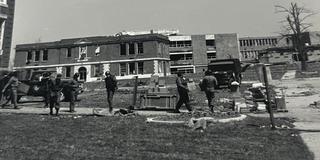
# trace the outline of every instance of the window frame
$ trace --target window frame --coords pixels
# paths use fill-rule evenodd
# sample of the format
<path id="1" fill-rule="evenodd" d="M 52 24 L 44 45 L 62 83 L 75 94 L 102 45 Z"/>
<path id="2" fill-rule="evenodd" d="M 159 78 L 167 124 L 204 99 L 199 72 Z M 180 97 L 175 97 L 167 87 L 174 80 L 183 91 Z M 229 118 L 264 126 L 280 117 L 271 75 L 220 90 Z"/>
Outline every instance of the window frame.
<path id="1" fill-rule="evenodd" d="M 44 49 L 42 52 L 42 61 L 48 61 L 48 49 Z M 45 53 L 46 55 L 46 60 L 45 57 Z"/>
<path id="2" fill-rule="evenodd" d="M 127 54 L 127 44 L 125 43 L 121 43 L 120 46 L 120 56 L 126 56 Z"/>
<path id="3" fill-rule="evenodd" d="M 134 55 L 135 53 L 135 47 L 134 43 L 129 43 L 129 55 Z"/>
<path id="4" fill-rule="evenodd" d="M 71 78 L 71 66 L 65 66 L 65 77 L 67 78 Z"/>
<path id="5" fill-rule="evenodd" d="M 37 50 L 35 51 L 34 62 L 39 62 L 40 60 L 41 51 L 39 50 Z"/>
<path id="6" fill-rule="evenodd" d="M 67 48 L 66 51 L 66 58 L 71 58 L 72 56 L 72 48 Z M 70 55 L 70 56 L 69 57 L 69 55 Z"/>
<path id="7" fill-rule="evenodd" d="M 88 46 L 79 46 L 79 60 L 86 60 L 88 56 Z M 82 58 L 82 55 L 84 55 L 86 56 Z"/>
<path id="8" fill-rule="evenodd" d="M 143 42 L 138 42 L 137 45 L 137 50 L 138 54 L 143 54 L 144 52 Z"/>

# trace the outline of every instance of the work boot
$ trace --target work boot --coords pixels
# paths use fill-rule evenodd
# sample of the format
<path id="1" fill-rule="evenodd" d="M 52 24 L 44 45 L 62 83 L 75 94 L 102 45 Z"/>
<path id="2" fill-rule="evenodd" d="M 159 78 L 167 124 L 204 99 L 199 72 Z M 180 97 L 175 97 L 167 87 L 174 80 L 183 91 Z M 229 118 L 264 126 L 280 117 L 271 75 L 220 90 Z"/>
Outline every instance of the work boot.
<path id="1" fill-rule="evenodd" d="M 50 108 L 50 113 L 48 114 L 53 115 L 53 110 L 54 109 Z"/>
<path id="2" fill-rule="evenodd" d="M 56 112 L 55 115 L 58 116 L 59 114 L 59 108 L 56 108 Z"/>

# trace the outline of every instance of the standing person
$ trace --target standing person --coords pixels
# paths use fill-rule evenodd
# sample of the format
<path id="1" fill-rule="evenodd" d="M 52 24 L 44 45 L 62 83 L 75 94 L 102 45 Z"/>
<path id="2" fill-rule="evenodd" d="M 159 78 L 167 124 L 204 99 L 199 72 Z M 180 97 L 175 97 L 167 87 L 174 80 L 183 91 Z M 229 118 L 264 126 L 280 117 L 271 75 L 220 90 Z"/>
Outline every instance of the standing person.
<path id="1" fill-rule="evenodd" d="M 189 91 L 187 83 L 188 83 L 187 79 L 182 75 L 184 74 L 179 72 L 177 75 L 178 75 L 177 79 L 176 80 L 177 89 L 179 94 L 179 99 L 176 105 L 175 109 L 175 113 L 180 113 L 180 111 L 179 110 L 183 103 L 184 103 L 189 112 L 193 111 L 190 105 L 190 101 L 188 93 Z"/>
<path id="2" fill-rule="evenodd" d="M 113 109 L 112 103 L 113 101 L 113 97 L 114 93 L 117 89 L 117 81 L 115 76 L 110 73 L 110 71 L 106 71 L 105 74 L 106 78 L 105 79 L 105 85 L 107 93 L 107 99 L 109 107 L 109 112 L 112 113 Z"/>
<path id="3" fill-rule="evenodd" d="M 49 89 L 50 87 L 49 93 L 50 97 L 49 95 L 50 111 L 50 115 L 53 115 L 53 108 L 55 108 L 56 112 L 55 114 L 58 116 L 60 107 L 60 98 L 61 92 L 63 88 L 61 80 L 62 75 L 61 74 L 57 74 L 56 79 L 50 79 L 49 82 Z"/>
<path id="4" fill-rule="evenodd" d="M 217 80 L 216 78 L 210 70 L 209 70 L 205 72 L 205 76 L 202 81 L 202 87 L 206 95 L 208 101 L 208 105 L 211 111 L 212 113 L 213 111 L 214 104 L 213 106 L 214 92 L 215 88 L 218 84 Z"/>
<path id="5" fill-rule="evenodd" d="M 2 92 L 2 90 L 9 80 L 10 79 L 9 72 L 5 72 L 3 76 L 0 80 L 0 89 Z M 8 93 L 4 92 L 6 93 L 0 93 L 0 102 L 1 102 L 0 104 L 6 104 L 2 102 L 5 101 L 7 96 L 8 96 Z"/>
<path id="6" fill-rule="evenodd" d="M 45 108 L 47 108 L 50 102 L 50 89 L 49 85 L 50 81 L 51 81 L 49 75 L 50 77 L 50 73 L 49 72 L 45 72 L 43 75 L 42 79 L 41 77 L 41 83 L 43 87 L 44 85 L 44 90 L 42 91 L 44 91 L 43 95 L 45 104 L 44 107 Z"/>
<path id="7" fill-rule="evenodd" d="M 9 80 L 2 90 L 2 93 L 4 93 L 9 86 L 10 88 L 11 95 L 10 96 L 11 102 L 14 106 L 14 109 L 20 109 L 17 104 L 17 92 L 19 84 L 20 83 L 17 77 L 17 72 L 15 71 L 10 74 L 10 78 Z"/>
<path id="8" fill-rule="evenodd" d="M 77 98 L 77 93 L 76 93 L 78 90 L 79 86 L 78 77 L 79 79 L 79 74 L 77 73 L 75 73 L 72 80 L 71 81 L 68 87 L 69 92 L 70 96 L 70 102 L 69 111 L 71 112 L 75 112 L 75 102 Z"/>

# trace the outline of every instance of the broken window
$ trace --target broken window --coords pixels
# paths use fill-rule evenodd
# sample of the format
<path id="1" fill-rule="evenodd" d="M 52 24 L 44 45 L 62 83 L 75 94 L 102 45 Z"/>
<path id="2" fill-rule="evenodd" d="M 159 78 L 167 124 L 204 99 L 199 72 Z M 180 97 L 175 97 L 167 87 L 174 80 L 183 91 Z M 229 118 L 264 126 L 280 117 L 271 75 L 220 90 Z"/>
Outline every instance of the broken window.
<path id="1" fill-rule="evenodd" d="M 85 60 L 87 57 L 87 46 L 82 46 L 81 48 L 80 46 L 79 53 L 79 59 L 81 60 Z"/>
<path id="2" fill-rule="evenodd" d="M 126 44 L 120 44 L 120 55 L 126 55 Z"/>
<path id="3" fill-rule="evenodd" d="M 43 50 L 43 55 L 42 59 L 43 61 L 47 61 L 48 59 L 48 50 Z"/>
<path id="4" fill-rule="evenodd" d="M 95 56 L 99 56 L 100 54 L 100 46 L 97 46 L 95 50 Z"/>

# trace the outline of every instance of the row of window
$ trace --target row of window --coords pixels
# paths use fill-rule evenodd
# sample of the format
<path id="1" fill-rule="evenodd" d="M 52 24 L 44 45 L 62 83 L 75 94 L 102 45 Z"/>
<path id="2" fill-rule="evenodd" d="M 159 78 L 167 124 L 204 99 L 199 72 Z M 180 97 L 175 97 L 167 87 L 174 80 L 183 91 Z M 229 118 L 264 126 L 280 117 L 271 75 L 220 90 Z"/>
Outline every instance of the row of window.
<path id="1" fill-rule="evenodd" d="M 194 73 L 194 69 L 192 68 L 171 68 L 170 71 L 171 69 L 171 74 L 184 73 Z"/>
<path id="2" fill-rule="evenodd" d="M 144 74 L 144 63 L 142 62 L 130 62 L 128 63 L 120 63 L 119 72 L 121 77 L 122 76 L 129 75 Z"/>
<path id="3" fill-rule="evenodd" d="M 246 59 L 249 58 L 258 58 L 259 52 L 260 51 L 241 51 L 241 54 L 242 58 Z"/>
<path id="4" fill-rule="evenodd" d="M 253 39 L 243 40 L 239 40 L 240 44 L 240 46 L 259 46 L 272 45 L 276 45 L 278 43 L 277 39 L 273 38 L 275 39 Z"/>
<path id="5" fill-rule="evenodd" d="M 191 47 L 192 45 L 192 41 L 190 40 L 186 41 L 170 41 L 170 47 L 174 48 L 177 47 Z M 206 46 L 209 47 L 215 47 L 215 40 L 206 40 Z"/>
<path id="6" fill-rule="evenodd" d="M 141 54 L 144 52 L 143 49 L 143 43 L 131 43 L 127 44 L 120 44 L 120 55 L 135 54 Z M 35 51 L 28 51 L 27 56 L 27 63 L 34 62 L 32 61 L 36 62 L 40 61 L 42 56 L 42 61 L 47 61 L 48 59 L 48 50 L 37 50 Z M 88 47 L 86 46 L 80 46 L 79 49 L 79 60 L 86 60 L 88 55 Z M 66 56 L 67 58 L 71 58 L 72 56 L 72 48 L 66 48 Z M 99 56 L 101 52 L 100 51 L 100 46 L 96 46 L 95 51 L 95 56 Z"/>
<path id="7" fill-rule="evenodd" d="M 144 43 L 122 43 L 124 44 L 120 44 L 120 55 L 129 55 L 140 54 L 144 53 L 143 44 Z"/>
<path id="8" fill-rule="evenodd" d="M 37 50 L 35 51 L 28 51 L 27 54 L 27 63 L 29 63 L 33 61 L 35 62 L 42 61 L 47 61 L 48 59 L 48 50 Z"/>

